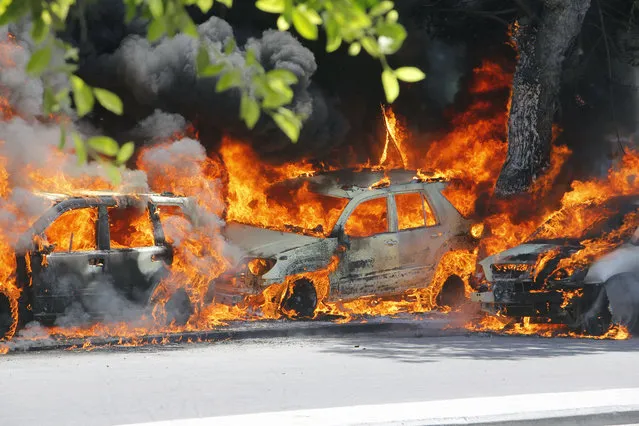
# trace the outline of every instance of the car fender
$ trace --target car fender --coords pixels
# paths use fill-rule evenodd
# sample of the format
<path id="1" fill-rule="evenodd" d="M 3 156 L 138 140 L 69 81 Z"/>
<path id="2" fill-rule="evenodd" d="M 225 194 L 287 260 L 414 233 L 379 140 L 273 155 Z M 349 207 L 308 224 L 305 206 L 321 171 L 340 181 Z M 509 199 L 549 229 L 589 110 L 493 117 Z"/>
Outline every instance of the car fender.
<path id="1" fill-rule="evenodd" d="M 283 282 L 287 276 L 293 275 L 305 272 L 311 272 L 326 267 L 330 262 L 332 256 L 336 251 L 338 243 L 336 238 L 326 238 L 310 244 L 280 253 L 276 257 L 277 261 L 272 269 L 262 276 L 265 285 Z"/>
<path id="2" fill-rule="evenodd" d="M 634 274 L 639 275 L 639 247 L 631 244 L 626 244 L 611 252 L 604 256 L 592 264 L 587 273 L 584 279 L 584 283 L 589 284 L 598 284 L 606 282 L 613 276 L 621 274 Z"/>

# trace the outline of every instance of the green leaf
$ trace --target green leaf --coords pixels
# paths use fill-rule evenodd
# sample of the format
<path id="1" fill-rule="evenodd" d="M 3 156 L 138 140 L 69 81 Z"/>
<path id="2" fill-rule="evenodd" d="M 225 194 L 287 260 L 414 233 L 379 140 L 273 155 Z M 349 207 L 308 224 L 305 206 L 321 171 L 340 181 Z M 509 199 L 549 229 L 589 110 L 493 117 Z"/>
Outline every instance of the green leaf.
<path id="1" fill-rule="evenodd" d="M 121 99 L 115 94 L 105 89 L 99 88 L 94 88 L 93 92 L 99 103 L 105 108 L 113 113 L 117 115 L 122 115 L 123 111 L 123 105 Z"/>
<path id="2" fill-rule="evenodd" d="M 222 75 L 216 84 L 216 92 L 221 92 L 227 90 L 231 88 L 240 86 L 241 82 L 241 74 L 240 70 L 236 69 L 229 71 Z"/>
<path id="3" fill-rule="evenodd" d="M 400 80 L 407 82 L 417 82 L 423 80 L 426 76 L 421 70 L 415 67 L 401 67 L 393 71 L 396 77 Z"/>
<path id="4" fill-rule="evenodd" d="M 246 52 L 245 59 L 246 65 L 249 66 L 253 66 L 259 64 L 255 55 L 255 51 L 251 48 L 249 48 Z"/>
<path id="5" fill-rule="evenodd" d="M 399 15 L 397 11 L 395 10 L 391 10 L 386 16 L 386 18 L 387 22 L 391 23 L 395 23 L 398 21 Z"/>
<path id="6" fill-rule="evenodd" d="M 203 71 L 199 72 L 199 76 L 204 77 L 208 77 L 215 76 L 221 73 L 226 68 L 226 64 L 224 63 L 220 63 L 216 64 L 208 65 Z"/>
<path id="7" fill-rule="evenodd" d="M 6 8 L 0 16 L 0 26 L 6 25 L 6 24 L 18 21 L 21 18 L 28 13 L 31 5 L 29 1 L 21 0 L 14 0 L 6 6 Z"/>
<path id="8" fill-rule="evenodd" d="M 116 187 L 120 185 L 121 181 L 122 178 L 120 169 L 113 164 L 107 162 L 102 164 L 104 165 L 107 174 L 112 184 Z"/>
<path id="9" fill-rule="evenodd" d="M 336 50 L 340 47 L 342 40 L 339 30 L 339 25 L 336 20 L 329 16 L 325 19 L 324 24 L 327 36 L 327 44 L 326 49 L 328 53 L 332 52 Z"/>
<path id="10" fill-rule="evenodd" d="M 199 32 L 198 34 L 197 28 L 193 21 L 189 18 L 182 26 L 182 32 L 187 35 L 193 38 L 198 38 L 199 36 Z"/>
<path id="11" fill-rule="evenodd" d="M 213 0 L 197 0 L 196 5 L 197 3 L 197 5 L 203 13 L 207 13 L 211 8 L 213 5 Z"/>
<path id="12" fill-rule="evenodd" d="M 279 108 L 276 113 L 272 113 L 272 117 L 275 122 L 278 126 L 289 138 L 293 143 L 297 142 L 301 128 L 301 122 L 299 118 L 291 111 L 285 108 Z"/>
<path id="13" fill-rule="evenodd" d="M 66 47 L 64 55 L 64 59 L 73 60 L 71 61 L 78 62 L 79 60 L 79 52 L 78 48 L 76 48 Z"/>
<path id="14" fill-rule="evenodd" d="M 380 49 L 377 42 L 374 38 L 370 37 L 365 37 L 361 39 L 361 43 L 364 48 L 370 56 L 374 57 L 378 57 L 380 54 Z"/>
<path id="15" fill-rule="evenodd" d="M 292 72 L 288 70 L 282 69 L 274 69 L 269 71 L 266 75 L 269 80 L 280 80 L 287 85 L 291 85 L 297 83 L 298 79 L 296 75 Z"/>
<path id="16" fill-rule="evenodd" d="M 36 51 L 32 54 L 30 59 L 26 67 L 26 72 L 33 76 L 40 76 L 48 66 L 51 60 L 52 56 L 52 51 L 51 46 L 46 46 Z"/>
<path id="17" fill-rule="evenodd" d="M 63 123 L 60 127 L 60 139 L 58 147 L 60 150 L 64 148 L 66 144 L 66 127 Z"/>
<path id="18" fill-rule="evenodd" d="M 152 42 L 157 40 L 163 36 L 167 28 L 164 20 L 161 16 L 160 18 L 154 19 L 149 26 L 147 32 L 147 39 Z"/>
<path id="19" fill-rule="evenodd" d="M 164 15 L 164 8 L 163 1 L 161 0 L 147 0 L 147 3 L 152 16 L 156 19 Z"/>
<path id="20" fill-rule="evenodd" d="M 126 4 L 126 8 L 125 21 L 126 23 L 130 23 L 135 17 L 137 13 L 138 6 L 136 2 L 136 0 L 125 0 Z"/>
<path id="21" fill-rule="evenodd" d="M 348 52 L 350 56 L 356 56 L 360 53 L 361 49 L 361 45 L 359 43 L 355 42 L 349 46 Z"/>
<path id="22" fill-rule="evenodd" d="M 280 15 L 277 20 L 277 26 L 280 31 L 287 31 L 290 27 L 290 23 L 286 18 L 284 15 Z"/>
<path id="23" fill-rule="evenodd" d="M 100 153 L 109 156 L 116 156 L 119 151 L 119 147 L 117 142 L 113 139 L 109 137 L 105 136 L 96 136 L 88 139 L 87 143 L 91 148 Z"/>
<path id="24" fill-rule="evenodd" d="M 255 5 L 260 10 L 270 13 L 277 13 L 279 14 L 284 12 L 285 8 L 285 0 L 258 0 Z"/>
<path id="25" fill-rule="evenodd" d="M 219 2 L 223 4 L 228 8 L 231 8 L 233 5 L 233 0 L 216 0 Z"/>
<path id="26" fill-rule="evenodd" d="M 299 4 L 292 12 L 292 18 L 293 24 L 297 32 L 303 37 L 309 40 L 316 40 L 318 36 L 318 29 L 316 25 L 312 21 L 307 12 L 307 9 L 301 7 Z"/>
<path id="27" fill-rule="evenodd" d="M 401 47 L 407 35 L 404 27 L 400 24 L 383 22 L 376 27 L 377 34 L 379 35 L 379 40 L 378 40 L 381 50 L 385 54 L 393 54 Z"/>
<path id="28" fill-rule="evenodd" d="M 90 87 L 80 78 L 74 75 L 71 75 L 70 80 L 75 104 L 78 115 L 81 117 L 89 113 L 93 109 L 94 101 L 94 97 Z"/>
<path id="29" fill-rule="evenodd" d="M 224 51 L 225 55 L 229 56 L 230 55 L 233 53 L 237 46 L 235 40 L 236 39 L 231 38 L 227 40 L 226 45 Z"/>
<path id="30" fill-rule="evenodd" d="M 252 97 L 245 93 L 241 97 L 240 109 L 240 113 L 241 117 L 245 122 L 249 129 L 253 129 L 258 120 L 260 116 L 260 108 L 256 100 Z"/>
<path id="31" fill-rule="evenodd" d="M 380 3 L 375 6 L 369 11 L 369 15 L 374 17 L 381 16 L 393 9 L 394 5 L 395 4 L 391 1 L 381 1 Z"/>
<path id="32" fill-rule="evenodd" d="M 210 65 L 210 58 L 207 47 L 204 43 L 201 43 L 198 49 L 198 52 L 196 58 L 196 66 L 198 71 L 198 75 L 202 73 L 204 69 Z"/>
<path id="33" fill-rule="evenodd" d="M 49 86 L 45 86 L 44 90 L 43 101 L 43 105 L 44 113 L 48 115 L 54 112 L 55 107 L 57 106 L 57 102 L 52 90 Z"/>
<path id="34" fill-rule="evenodd" d="M 45 23 L 45 22 L 40 16 L 38 19 L 34 19 L 31 30 L 31 34 L 33 39 L 36 44 L 40 44 L 45 39 L 49 32 L 49 24 Z"/>
<path id="35" fill-rule="evenodd" d="M 77 133 L 72 133 L 72 139 L 74 143 L 76 156 L 78 157 L 78 164 L 81 165 L 85 164 L 87 162 L 88 158 L 86 147 L 84 142 Z"/>
<path id="36" fill-rule="evenodd" d="M 127 142 L 121 146 L 118 152 L 115 160 L 117 164 L 124 164 L 130 159 L 134 152 L 135 146 L 133 142 Z"/>
<path id="37" fill-rule="evenodd" d="M 386 97 L 388 103 L 393 103 L 399 95 L 399 84 L 397 79 L 393 71 L 389 69 L 385 69 L 382 73 L 382 82 Z"/>

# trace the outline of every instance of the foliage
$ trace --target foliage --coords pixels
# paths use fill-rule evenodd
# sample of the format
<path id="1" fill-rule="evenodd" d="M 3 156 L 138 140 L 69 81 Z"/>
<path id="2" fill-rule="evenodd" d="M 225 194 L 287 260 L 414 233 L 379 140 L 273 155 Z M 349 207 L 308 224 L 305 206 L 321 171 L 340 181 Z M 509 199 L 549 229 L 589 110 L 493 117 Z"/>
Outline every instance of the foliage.
<path id="1" fill-rule="evenodd" d="M 320 26 L 326 32 L 326 51 L 332 52 L 347 43 L 349 55 L 358 55 L 363 48 L 368 54 L 380 60 L 382 67 L 381 78 L 387 101 L 391 104 L 399 94 L 399 81 L 415 82 L 424 78 L 425 74 L 415 67 L 404 67 L 392 70 L 386 58 L 398 51 L 406 38 L 406 30 L 398 21 L 398 14 L 392 1 L 384 0 L 257 0 L 255 4 L 259 10 L 277 15 L 276 26 L 283 32 L 292 27 L 304 39 L 317 40 Z M 29 75 L 42 77 L 46 84 L 46 77 L 56 73 L 66 74 L 69 78 L 71 90 L 63 89 L 55 93 L 47 86 L 44 93 L 44 108 L 46 114 L 62 112 L 73 101 L 78 116 L 84 116 L 92 111 L 96 101 L 104 108 L 116 114 L 122 114 L 124 106 L 118 96 L 106 89 L 91 87 L 77 75 L 78 50 L 57 38 L 56 33 L 62 30 L 75 3 L 81 14 L 86 0 L 0 0 L 0 26 L 16 22 L 28 16 L 32 21 L 31 35 L 37 46 L 27 66 Z M 266 72 L 250 50 L 246 55 L 246 62 L 250 70 L 250 78 L 243 78 L 242 71 L 225 58 L 234 50 L 236 44 L 228 43 L 225 52 L 215 52 L 200 39 L 197 60 L 198 75 L 203 78 L 217 76 L 216 90 L 220 92 L 235 89 L 241 91 L 240 115 L 248 128 L 253 128 L 263 114 L 268 115 L 293 142 L 297 141 L 304 119 L 287 107 L 293 99 L 293 87 L 297 82 L 297 77 L 290 71 L 278 69 Z M 148 20 L 147 37 L 151 42 L 182 33 L 198 38 L 197 28 L 187 11 L 187 7 L 198 7 L 205 14 L 213 7 L 215 0 L 112 0 L 125 2 L 127 21 L 139 15 Z M 133 155 L 133 145 L 130 141 L 120 147 L 113 139 L 102 136 L 83 141 L 76 132 L 71 136 L 80 162 L 90 158 L 103 162 L 112 174 Z M 54 53 L 57 49 L 65 51 L 63 65 L 54 65 Z M 221 4 L 230 8 L 233 0 L 217 0 Z M 65 143 L 66 137 L 64 128 L 60 145 Z M 217 55 L 215 63 L 211 62 L 211 54 Z"/>

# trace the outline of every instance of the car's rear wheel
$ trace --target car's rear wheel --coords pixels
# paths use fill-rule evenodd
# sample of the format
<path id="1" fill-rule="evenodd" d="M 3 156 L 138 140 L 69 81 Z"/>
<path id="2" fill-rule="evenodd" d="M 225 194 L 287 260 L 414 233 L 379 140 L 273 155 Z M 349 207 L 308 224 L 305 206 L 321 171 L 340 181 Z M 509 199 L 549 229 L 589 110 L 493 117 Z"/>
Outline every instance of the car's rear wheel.
<path id="1" fill-rule="evenodd" d="M 194 312 L 192 304 L 187 293 L 184 289 L 178 289 L 167 302 L 164 307 L 166 315 L 166 325 L 175 324 L 173 325 L 181 326 L 185 325 Z"/>
<path id="2" fill-rule="evenodd" d="M 307 319 L 313 317 L 317 304 L 317 294 L 313 282 L 306 278 L 299 278 L 288 289 L 282 307 L 285 312 L 288 312 L 291 317 L 296 318 L 303 318 Z"/>
<path id="3" fill-rule="evenodd" d="M 454 310 L 462 306 L 466 301 L 464 281 L 456 275 L 451 275 L 444 283 L 436 301 L 439 306 L 446 306 Z"/>
<path id="4" fill-rule="evenodd" d="M 16 328 L 16 320 L 12 315 L 10 299 L 4 294 L 0 293 L 0 340 L 8 340 L 12 338 Z"/>

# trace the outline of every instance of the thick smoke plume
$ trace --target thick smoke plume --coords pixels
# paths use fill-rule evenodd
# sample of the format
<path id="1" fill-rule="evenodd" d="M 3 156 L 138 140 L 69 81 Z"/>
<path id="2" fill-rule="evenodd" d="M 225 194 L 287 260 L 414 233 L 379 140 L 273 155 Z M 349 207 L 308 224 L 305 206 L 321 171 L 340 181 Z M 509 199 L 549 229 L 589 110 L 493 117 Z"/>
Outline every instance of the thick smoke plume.
<path id="1" fill-rule="evenodd" d="M 263 116 L 253 131 L 249 131 L 239 117 L 240 90 L 234 89 L 218 94 L 215 87 L 219 77 L 198 78 L 195 61 L 200 41 L 185 35 L 179 35 L 152 43 L 139 33 L 140 25 L 123 25 L 123 11 L 103 0 L 88 17 L 88 39 L 83 43 L 71 32 L 68 36 L 80 46 L 82 58 L 80 72 L 91 84 L 111 89 L 122 96 L 126 104 L 125 118 L 113 121 L 110 131 L 120 133 L 123 126 L 133 125 L 135 134 L 161 119 L 160 133 L 173 124 L 177 117 L 163 114 L 178 114 L 195 124 L 207 148 L 215 148 L 223 134 L 250 140 L 255 148 L 271 158 L 278 154 L 293 155 L 302 151 L 320 153 L 342 141 L 345 128 L 344 121 L 321 91 L 310 82 L 317 68 L 314 55 L 289 33 L 270 30 L 233 48 L 231 54 L 224 59 L 222 52 L 234 38 L 234 31 L 228 23 L 218 17 L 211 17 L 197 27 L 200 38 L 207 43 L 212 62 L 226 61 L 243 70 L 243 78 L 248 81 L 250 72 L 245 60 L 247 49 L 253 49 L 258 60 L 266 70 L 285 69 L 294 73 L 299 81 L 294 87 L 294 98 L 290 108 L 307 118 L 298 144 L 294 146 L 267 116 Z M 105 43 L 105 20 L 112 22 L 119 31 L 111 31 L 111 43 Z M 142 124 L 137 121 L 148 116 Z M 102 18 L 102 23 L 94 22 Z"/>

